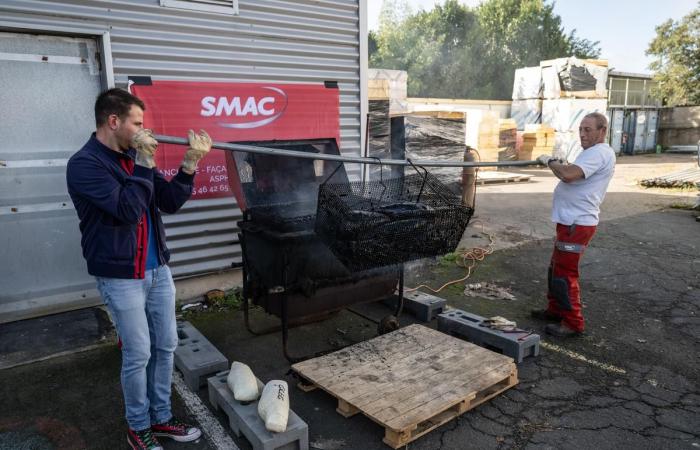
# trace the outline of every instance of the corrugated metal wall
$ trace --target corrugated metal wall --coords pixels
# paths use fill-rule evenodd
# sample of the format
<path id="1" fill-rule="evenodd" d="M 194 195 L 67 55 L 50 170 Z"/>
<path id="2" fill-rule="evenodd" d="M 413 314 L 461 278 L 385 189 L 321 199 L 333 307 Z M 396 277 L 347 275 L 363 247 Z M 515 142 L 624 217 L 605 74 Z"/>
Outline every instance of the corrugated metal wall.
<path id="1" fill-rule="evenodd" d="M 318 83 L 329 80 L 337 81 L 340 89 L 340 110 L 341 150 L 343 154 L 359 155 L 361 150 L 360 97 L 360 0 L 238 0 L 239 15 L 235 16 L 162 7 L 159 0 L 90 1 L 86 0 L 3 0 L 0 4 L 0 30 L 65 32 L 70 35 L 88 29 L 109 32 L 115 85 L 126 86 L 128 76 L 149 76 L 154 79 L 247 82 Z M 235 223 L 241 214 L 232 198 L 191 201 L 177 214 L 165 218 L 169 246 L 172 252 L 171 266 L 176 277 L 224 269 L 240 261 L 240 249 L 237 243 Z M 359 173 L 356 168 L 348 168 L 352 175 Z M 76 142 L 76 150 L 84 143 Z"/>

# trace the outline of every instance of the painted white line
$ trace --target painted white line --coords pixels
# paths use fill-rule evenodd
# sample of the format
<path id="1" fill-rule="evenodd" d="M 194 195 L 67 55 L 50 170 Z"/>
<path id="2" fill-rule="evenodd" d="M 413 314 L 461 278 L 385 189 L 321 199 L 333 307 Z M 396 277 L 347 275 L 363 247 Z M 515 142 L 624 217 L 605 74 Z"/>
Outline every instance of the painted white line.
<path id="1" fill-rule="evenodd" d="M 546 343 L 548 342 L 540 342 L 540 346 L 546 349 L 558 352 L 570 357 L 570 358 L 585 362 L 603 370 L 610 372 L 621 374 L 627 374 L 626 370 L 609 364 L 600 362 L 586 357 L 586 356 L 580 354 L 563 348 L 554 344 Z"/>
<path id="2" fill-rule="evenodd" d="M 173 375 L 173 385 L 176 391 L 183 401 L 189 412 L 195 417 L 201 428 L 204 437 L 212 446 L 216 450 L 240 450 L 215 417 L 211 413 L 198 396 L 190 391 L 190 390 L 185 384 L 180 373 L 174 370 Z"/>

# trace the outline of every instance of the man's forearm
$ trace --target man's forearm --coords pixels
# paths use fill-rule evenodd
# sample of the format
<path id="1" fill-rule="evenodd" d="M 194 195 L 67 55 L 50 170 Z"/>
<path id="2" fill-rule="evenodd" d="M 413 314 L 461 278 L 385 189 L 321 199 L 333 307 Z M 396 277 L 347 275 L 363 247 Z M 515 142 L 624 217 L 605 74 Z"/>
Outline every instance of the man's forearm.
<path id="1" fill-rule="evenodd" d="M 581 179 L 585 178 L 583 171 L 580 167 L 572 164 L 565 164 L 560 162 L 556 160 L 549 161 L 548 167 L 551 169 L 555 176 L 564 182 L 567 183 Z"/>

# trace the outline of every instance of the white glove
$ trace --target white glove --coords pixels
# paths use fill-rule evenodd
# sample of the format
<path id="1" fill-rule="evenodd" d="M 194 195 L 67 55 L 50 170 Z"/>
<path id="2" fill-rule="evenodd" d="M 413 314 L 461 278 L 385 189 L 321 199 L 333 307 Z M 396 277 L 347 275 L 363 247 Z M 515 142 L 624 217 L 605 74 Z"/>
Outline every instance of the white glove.
<path id="1" fill-rule="evenodd" d="M 556 158 L 550 155 L 543 154 L 538 157 L 537 160 L 541 165 L 548 166 L 549 162 L 555 160 L 556 160 Z"/>
<path id="2" fill-rule="evenodd" d="M 184 170 L 189 173 L 194 173 L 197 167 L 198 162 L 211 150 L 212 141 L 208 134 L 202 129 L 199 134 L 195 134 L 193 130 L 189 130 L 188 134 L 189 142 L 189 148 L 185 154 L 182 164 Z"/>
<path id="3" fill-rule="evenodd" d="M 288 387 L 286 382 L 282 380 L 272 380 L 265 385 L 258 406 L 258 413 L 264 422 L 267 430 L 274 432 L 284 432 L 287 426 L 289 411 L 289 404 Z"/>
<path id="4" fill-rule="evenodd" d="M 158 144 L 157 140 L 153 136 L 152 130 L 143 128 L 138 130 L 136 134 L 132 138 L 131 145 L 136 151 L 135 164 L 141 166 L 151 169 L 151 168 L 155 167 L 154 157 Z"/>
<path id="5" fill-rule="evenodd" d="M 235 400 L 242 402 L 248 402 L 256 400 L 259 396 L 260 392 L 256 378 L 249 366 L 239 362 L 233 362 L 227 378 L 227 384 L 230 390 L 233 392 Z"/>

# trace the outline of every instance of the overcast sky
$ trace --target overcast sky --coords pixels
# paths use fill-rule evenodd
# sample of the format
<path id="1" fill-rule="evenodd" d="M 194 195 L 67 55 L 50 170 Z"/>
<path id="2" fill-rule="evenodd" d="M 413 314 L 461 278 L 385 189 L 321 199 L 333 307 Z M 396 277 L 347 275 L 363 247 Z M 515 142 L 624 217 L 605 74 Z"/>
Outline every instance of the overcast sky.
<path id="1" fill-rule="evenodd" d="M 559 0 L 555 5 L 554 12 L 560 16 L 566 32 L 576 29 L 578 36 L 594 41 L 600 41 L 601 57 L 610 60 L 610 66 L 616 70 L 640 73 L 649 73 L 648 66 L 650 60 L 644 54 L 648 44 L 655 35 L 655 27 L 667 19 L 679 20 L 699 4 L 697 0 L 589 0 L 585 1 Z M 370 31 L 378 28 L 378 18 L 382 0 L 368 0 L 368 23 Z M 414 12 L 421 9 L 430 10 L 436 3 L 442 4 L 445 0 L 407 0 Z M 479 4 L 479 0 L 465 0 L 460 2 L 472 6 Z"/>

